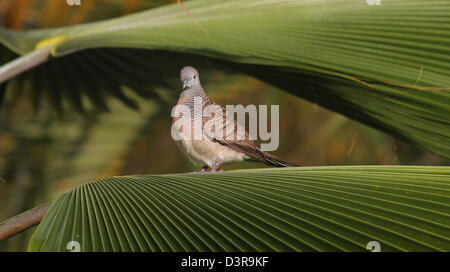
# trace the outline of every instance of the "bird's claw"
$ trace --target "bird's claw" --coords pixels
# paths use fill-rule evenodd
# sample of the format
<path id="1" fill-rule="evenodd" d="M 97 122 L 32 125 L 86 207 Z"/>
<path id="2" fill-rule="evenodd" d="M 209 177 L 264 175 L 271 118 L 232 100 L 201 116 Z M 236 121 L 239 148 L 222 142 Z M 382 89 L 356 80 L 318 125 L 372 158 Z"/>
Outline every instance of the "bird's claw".
<path id="1" fill-rule="evenodd" d="M 219 167 L 221 163 L 216 163 L 216 165 L 209 171 L 205 171 L 209 168 L 206 165 L 202 168 L 200 170 L 191 172 L 187 172 L 186 174 L 191 174 L 204 173 L 208 172 L 209 173 L 219 173 L 225 171 L 223 170 L 218 170 L 218 166 Z"/>
<path id="2" fill-rule="evenodd" d="M 205 173 L 208 167 L 204 166 L 204 167 L 197 171 L 189 172 L 186 174 L 192 174 L 201 173 Z"/>

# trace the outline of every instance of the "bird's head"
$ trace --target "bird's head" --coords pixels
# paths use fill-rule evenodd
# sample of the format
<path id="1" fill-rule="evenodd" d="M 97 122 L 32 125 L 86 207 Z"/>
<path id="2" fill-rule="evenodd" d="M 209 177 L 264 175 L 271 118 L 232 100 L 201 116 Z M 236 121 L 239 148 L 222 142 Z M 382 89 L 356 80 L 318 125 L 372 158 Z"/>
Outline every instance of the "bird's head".
<path id="1" fill-rule="evenodd" d="M 190 88 L 195 85 L 200 84 L 198 71 L 194 68 L 190 66 L 185 66 L 187 67 L 182 68 L 180 74 L 180 80 L 182 81 L 183 85 L 183 90 Z"/>

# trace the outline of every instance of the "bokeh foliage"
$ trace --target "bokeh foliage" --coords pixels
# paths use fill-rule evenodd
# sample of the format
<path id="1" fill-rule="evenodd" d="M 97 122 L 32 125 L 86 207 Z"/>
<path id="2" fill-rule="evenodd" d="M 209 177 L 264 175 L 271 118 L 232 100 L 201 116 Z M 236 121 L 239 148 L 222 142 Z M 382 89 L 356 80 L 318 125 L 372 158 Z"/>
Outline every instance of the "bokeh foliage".
<path id="1" fill-rule="evenodd" d="M 414 144 L 426 149 L 433 145 L 434 153 L 445 154 L 449 145 L 442 145 L 448 138 L 449 121 L 448 92 L 431 92 L 388 85 L 379 82 L 389 80 L 409 85 L 440 87 L 448 87 L 448 63 L 447 30 L 443 28 L 422 36 L 422 40 L 431 38 L 432 44 L 413 41 L 408 27 L 403 27 L 401 21 L 390 29 L 391 38 L 380 39 L 383 18 L 378 16 L 364 17 L 361 28 L 369 29 L 371 33 L 337 33 L 326 39 L 323 31 L 315 44 L 306 44 L 302 51 L 316 46 L 328 68 L 342 67 L 343 61 L 329 59 L 330 53 L 322 48 L 328 44 L 339 44 L 340 55 L 348 66 L 356 66 L 361 69 L 359 76 L 369 84 L 377 86 L 377 91 L 356 81 L 329 74 L 312 73 L 306 70 L 281 69 L 271 66 L 254 65 L 254 56 L 261 48 L 252 46 L 251 53 L 239 47 L 238 51 L 250 54 L 244 59 L 230 58 L 247 63 L 238 65 L 196 54 L 212 55 L 206 50 L 191 50 L 189 54 L 112 48 L 88 49 L 50 60 L 42 66 L 25 73 L 1 89 L 0 176 L 8 183 L 0 185 L 0 204 L 7 209 L 0 209 L 0 218 L 6 218 L 39 204 L 89 180 L 115 175 L 143 173 L 166 173 L 195 170 L 176 148 L 170 137 L 170 109 L 176 100 L 179 88 L 177 77 L 179 68 L 187 64 L 194 65 L 201 71 L 204 85 L 211 97 L 222 104 L 279 104 L 281 109 L 280 148 L 277 153 L 284 158 L 306 165 L 363 164 L 421 164 L 448 165 L 448 160 L 427 153 L 363 125 L 375 126 L 405 140 L 418 139 Z M 173 1 L 86 1 L 78 8 L 66 6 L 63 1 L 2 1 L 1 6 L 5 26 L 16 29 L 25 28 L 55 27 L 118 16 Z M 414 35 L 418 39 L 435 26 L 430 25 L 419 26 L 421 17 L 410 19 L 415 13 L 432 13 L 431 8 L 423 7 L 400 17 L 419 28 Z M 394 52 L 404 55 L 402 60 L 394 64 L 403 69 L 401 75 L 385 68 L 383 62 L 389 62 L 390 56 L 381 57 L 382 53 L 397 48 Z M 24 250 L 29 232 L 0 244 L 0 250 Z M 355 51 L 354 57 L 364 64 L 353 63 L 348 55 L 342 54 L 355 49 L 349 45 L 348 39 L 357 37 L 361 46 L 371 44 L 367 52 Z M 181 10 L 173 9 L 190 35 L 204 35 Z M 249 39 L 254 38 L 250 30 L 260 23 L 256 21 L 242 21 L 242 35 Z M 196 7 L 186 4 L 203 26 L 210 30 L 207 14 L 196 13 Z M 0 51 L 2 63 L 17 57 L 15 53 L 4 49 Z M 309 103 L 267 85 L 256 78 L 314 102 Z M 320 104 L 363 122 L 358 123 L 324 109 Z M 229 165 L 226 169 L 259 167 L 251 162 L 238 165 Z M 310 30 L 320 25 L 306 25 L 305 32 L 299 36 L 310 38 Z M 335 17 L 326 19 L 340 18 L 338 27 L 344 29 L 350 25 L 342 18 Z M 29 45 L 30 49 L 46 35 L 38 35 Z M 445 25 L 445 18 L 434 16 L 434 23 Z M 435 54 L 423 51 L 419 55 L 416 47 L 436 50 Z M 403 31 L 402 42 L 396 43 L 394 34 Z M 441 70 L 427 70 L 438 63 Z M 278 37 L 274 34 L 279 23 L 267 35 Z M 377 62 L 372 62 L 368 56 L 377 56 Z M 379 63 L 379 69 L 365 65 Z M 444 7 L 438 11 L 444 15 L 448 8 Z M 395 10 L 383 17 L 395 16 Z M 278 58 L 276 49 L 270 57 Z M 391 122 L 394 127 L 386 126 L 386 122 Z M 106 115 L 99 110 L 110 110 Z M 70 49 L 67 45 L 58 50 Z M 93 42 L 101 42 L 100 36 Z M 162 49 L 174 49 L 160 45 Z M 242 72 L 254 77 L 242 76 Z M 426 56 L 428 65 L 423 65 Z M 369 12 L 365 6 L 360 9 Z M 128 107 L 141 109 L 136 111 Z"/>

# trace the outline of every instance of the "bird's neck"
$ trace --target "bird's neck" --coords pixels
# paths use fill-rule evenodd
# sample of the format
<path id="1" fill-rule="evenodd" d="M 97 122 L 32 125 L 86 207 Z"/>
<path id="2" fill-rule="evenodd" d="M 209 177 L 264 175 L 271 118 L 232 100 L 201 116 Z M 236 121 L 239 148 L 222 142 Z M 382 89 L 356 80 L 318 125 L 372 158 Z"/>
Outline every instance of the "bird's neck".
<path id="1" fill-rule="evenodd" d="M 206 94 L 203 89 L 201 85 L 197 85 L 199 86 L 194 86 L 185 90 L 181 92 L 179 99 L 179 103 L 177 104 L 186 104 L 193 103 L 194 98 L 200 98 L 204 100 L 209 100 L 208 96 Z"/>

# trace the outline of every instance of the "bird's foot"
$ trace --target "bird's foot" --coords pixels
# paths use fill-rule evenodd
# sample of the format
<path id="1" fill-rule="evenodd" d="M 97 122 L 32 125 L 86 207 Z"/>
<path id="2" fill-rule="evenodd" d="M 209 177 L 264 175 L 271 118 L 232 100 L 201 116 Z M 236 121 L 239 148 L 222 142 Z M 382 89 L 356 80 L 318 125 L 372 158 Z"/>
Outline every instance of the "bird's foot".
<path id="1" fill-rule="evenodd" d="M 192 174 L 201 173 L 205 173 L 208 168 L 208 166 L 203 166 L 205 167 L 202 167 L 199 171 L 187 172 L 187 174 Z"/>
<path id="2" fill-rule="evenodd" d="M 205 171 L 202 171 L 200 170 L 198 171 L 186 172 L 186 174 L 194 174 L 201 173 L 205 173 Z"/>
<path id="3" fill-rule="evenodd" d="M 221 162 L 217 162 L 211 170 L 210 172 L 214 173 L 219 172 L 223 172 L 223 170 L 218 170 L 218 169 L 221 164 Z"/>

